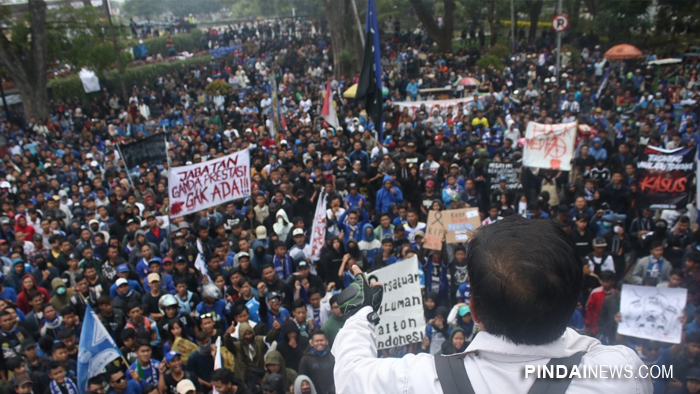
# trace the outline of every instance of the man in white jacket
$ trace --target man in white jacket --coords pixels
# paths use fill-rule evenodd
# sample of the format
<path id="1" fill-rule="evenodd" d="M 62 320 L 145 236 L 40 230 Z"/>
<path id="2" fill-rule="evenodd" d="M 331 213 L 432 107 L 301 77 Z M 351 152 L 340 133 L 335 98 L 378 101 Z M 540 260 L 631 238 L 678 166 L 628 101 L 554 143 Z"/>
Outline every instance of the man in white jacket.
<path id="1" fill-rule="evenodd" d="M 387 393 L 441 393 L 510 394 L 541 393 L 653 393 L 651 378 L 644 375 L 643 363 L 633 350 L 622 346 L 604 346 L 596 339 L 580 335 L 566 327 L 576 307 L 582 280 L 581 262 L 576 258 L 563 230 L 550 221 L 524 219 L 516 215 L 479 229 L 472 237 L 467 261 L 471 287 L 470 307 L 473 319 L 482 327 L 465 352 L 448 356 L 408 355 L 400 359 L 378 359 L 374 326 L 380 320 L 375 312 L 381 303 L 381 286 L 370 287 L 358 268 L 356 281 L 339 295 L 338 304 L 347 319 L 336 339 L 332 351 L 336 361 L 334 372 L 336 392 L 340 394 Z M 575 368 L 605 370 L 598 378 L 548 379 L 538 378 L 537 367 L 548 365 L 564 365 L 569 375 Z M 628 368 L 631 374 L 614 377 L 607 371 L 615 367 Z M 525 372 L 534 369 L 535 373 Z"/>

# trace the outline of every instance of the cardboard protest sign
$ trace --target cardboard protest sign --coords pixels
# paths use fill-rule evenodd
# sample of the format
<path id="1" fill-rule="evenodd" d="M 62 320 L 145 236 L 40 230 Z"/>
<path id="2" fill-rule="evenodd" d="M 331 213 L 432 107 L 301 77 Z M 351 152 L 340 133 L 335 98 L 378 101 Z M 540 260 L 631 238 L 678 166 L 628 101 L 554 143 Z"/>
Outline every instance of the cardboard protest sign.
<path id="1" fill-rule="evenodd" d="M 621 322 L 619 323 L 617 333 L 624 335 L 664 342 L 677 344 L 681 342 L 683 328 L 681 319 L 684 313 L 687 299 L 687 288 L 664 288 L 630 285 L 626 284 L 622 286 L 620 304 Z"/>
<path id="2" fill-rule="evenodd" d="M 428 220 L 424 239 L 423 240 L 423 248 L 440 251 L 442 249 L 444 233 L 445 233 L 445 226 L 443 218 L 443 211 L 438 211 L 430 210 L 428 216 Z"/>
<path id="3" fill-rule="evenodd" d="M 175 167 L 169 171 L 170 218 L 174 218 L 186 215 L 219 205 L 226 202 L 250 196 L 251 191 L 250 172 L 250 157 L 248 149 L 227 156 L 187 166 Z"/>
<path id="4" fill-rule="evenodd" d="M 481 226 L 481 219 L 479 213 L 478 208 L 465 208 L 461 209 L 443 211 L 443 216 L 445 227 L 446 243 L 463 243 L 469 240 L 470 233 Z"/>
<path id="5" fill-rule="evenodd" d="M 677 210 L 685 208 L 690 195 L 690 186 L 696 170 L 695 158 L 696 148 L 681 148 L 673 150 L 668 150 L 647 146 L 643 151 L 637 165 L 639 176 L 638 180 L 639 196 L 638 202 L 640 208 Z"/>
<path id="6" fill-rule="evenodd" d="M 577 122 L 561 124 L 541 124 L 533 122 L 529 122 L 527 126 L 525 138 L 526 138 L 523 156 L 523 165 L 528 167 L 566 171 L 570 171 L 574 150 L 574 145 L 577 129 Z"/>
<path id="7" fill-rule="evenodd" d="M 232 371 L 234 371 L 235 366 L 234 357 L 232 353 L 226 348 L 222 346 L 220 349 L 221 355 L 222 358 L 224 363 L 224 367 Z"/>
<path id="8" fill-rule="evenodd" d="M 184 364 L 186 364 L 189 357 L 192 353 L 198 350 L 198 345 L 186 339 L 182 338 L 177 338 L 172 345 L 171 349 L 180 353 L 182 362 Z"/>
<path id="9" fill-rule="evenodd" d="M 383 298 L 381 306 L 377 312 L 380 317 L 380 322 L 375 328 L 378 350 L 407 345 L 413 343 L 421 342 L 425 336 L 426 324 L 424 316 L 417 257 L 415 257 L 399 262 L 373 272 L 371 275 L 376 277 L 383 286 Z"/>

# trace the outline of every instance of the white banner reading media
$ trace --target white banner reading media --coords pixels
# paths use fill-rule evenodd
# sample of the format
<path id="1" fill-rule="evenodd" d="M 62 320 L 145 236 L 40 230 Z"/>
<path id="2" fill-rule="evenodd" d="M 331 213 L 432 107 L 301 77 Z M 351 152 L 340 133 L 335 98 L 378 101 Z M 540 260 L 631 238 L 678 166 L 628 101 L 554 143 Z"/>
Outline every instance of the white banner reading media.
<path id="1" fill-rule="evenodd" d="M 687 297 L 687 288 L 665 288 L 638 286 L 626 284 L 622 286 L 620 304 L 621 322 L 619 323 L 617 333 L 624 335 L 664 342 L 677 344 L 681 342 L 683 328 L 681 319 L 684 313 Z"/>
<path id="2" fill-rule="evenodd" d="M 523 158 L 523 165 L 528 167 L 566 171 L 570 171 L 574 150 L 574 144 L 576 136 L 577 126 L 576 122 L 560 124 L 541 124 L 533 122 L 529 122 L 527 126 L 525 138 L 526 140 Z"/>
<path id="3" fill-rule="evenodd" d="M 426 329 L 421 292 L 417 257 L 396 263 L 372 272 L 369 276 L 376 276 L 378 280 L 384 287 L 383 300 L 378 313 L 381 319 L 379 324 L 375 328 L 378 349 L 384 349 L 406 345 L 423 341 Z"/>
<path id="4" fill-rule="evenodd" d="M 169 177 L 170 217 L 175 218 L 203 210 L 233 200 L 247 197 L 251 194 L 250 173 L 250 157 L 248 149 L 227 156 L 187 166 L 175 167 L 170 170 Z"/>

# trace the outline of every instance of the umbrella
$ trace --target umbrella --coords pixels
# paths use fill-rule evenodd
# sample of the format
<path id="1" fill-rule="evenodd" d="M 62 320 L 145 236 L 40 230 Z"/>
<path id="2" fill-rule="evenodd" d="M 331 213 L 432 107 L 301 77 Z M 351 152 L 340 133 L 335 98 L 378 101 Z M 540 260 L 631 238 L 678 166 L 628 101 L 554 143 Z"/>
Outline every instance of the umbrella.
<path id="1" fill-rule="evenodd" d="M 355 98 L 357 92 L 358 84 L 351 85 L 348 89 L 343 92 L 343 97 L 348 98 Z M 383 96 L 388 96 L 389 92 L 387 88 L 382 86 L 382 90 Z"/>
<path id="2" fill-rule="evenodd" d="M 611 60 L 615 60 L 636 59 L 642 57 L 642 52 L 634 46 L 626 44 L 622 44 L 613 47 L 608 50 L 604 55 L 605 58 Z"/>
<path id="3" fill-rule="evenodd" d="M 480 82 L 475 78 L 471 77 L 463 77 L 454 85 L 456 86 L 460 86 L 458 85 L 465 86 L 479 86 Z"/>

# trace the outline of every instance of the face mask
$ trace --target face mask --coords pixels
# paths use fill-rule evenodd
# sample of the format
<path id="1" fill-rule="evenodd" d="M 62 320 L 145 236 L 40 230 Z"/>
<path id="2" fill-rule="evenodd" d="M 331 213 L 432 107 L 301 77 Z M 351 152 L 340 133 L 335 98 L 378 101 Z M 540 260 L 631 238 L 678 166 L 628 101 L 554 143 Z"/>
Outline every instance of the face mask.
<path id="1" fill-rule="evenodd" d="M 58 287 L 60 288 L 56 289 L 56 294 L 59 295 L 64 295 L 66 292 L 66 288 L 64 287 Z"/>
<path id="2" fill-rule="evenodd" d="M 603 227 L 608 228 L 609 228 L 613 225 L 611 224 L 613 223 L 609 222 L 604 221 L 603 223 Z"/>
<path id="3" fill-rule="evenodd" d="M 198 352 L 201 354 L 205 355 L 210 353 L 211 351 L 211 345 L 209 344 L 205 344 L 207 345 L 200 345 L 198 348 Z"/>
<path id="4" fill-rule="evenodd" d="M 282 218 L 278 218 L 277 223 L 281 225 L 284 225 L 284 220 Z"/>
<path id="5" fill-rule="evenodd" d="M 305 387 L 307 388 L 301 388 L 301 393 L 304 394 L 310 394 L 311 392 L 311 388 L 309 387 Z"/>

